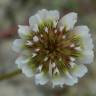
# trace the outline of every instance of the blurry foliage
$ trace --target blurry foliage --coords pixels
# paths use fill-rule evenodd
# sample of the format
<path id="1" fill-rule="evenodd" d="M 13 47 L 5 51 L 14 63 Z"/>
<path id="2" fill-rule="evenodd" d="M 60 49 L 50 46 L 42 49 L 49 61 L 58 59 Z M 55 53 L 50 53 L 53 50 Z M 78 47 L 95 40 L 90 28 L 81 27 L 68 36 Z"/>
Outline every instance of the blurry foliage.
<path id="1" fill-rule="evenodd" d="M 78 1 L 77 3 L 75 0 L 72 0 L 74 1 L 70 0 L 68 1 L 64 4 L 64 8 L 69 9 L 75 9 L 79 7 Z"/>
<path id="2" fill-rule="evenodd" d="M 96 94 L 93 94 L 87 93 L 83 96 L 96 96 Z"/>

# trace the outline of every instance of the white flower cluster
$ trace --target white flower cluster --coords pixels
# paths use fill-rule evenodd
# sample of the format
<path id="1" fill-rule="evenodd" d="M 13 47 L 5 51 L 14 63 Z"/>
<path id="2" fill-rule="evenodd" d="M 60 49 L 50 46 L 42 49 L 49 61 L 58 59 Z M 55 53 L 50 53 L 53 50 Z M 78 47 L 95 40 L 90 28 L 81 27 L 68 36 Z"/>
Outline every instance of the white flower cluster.
<path id="1" fill-rule="evenodd" d="M 74 26 L 77 21 L 77 13 L 73 12 L 69 13 L 61 18 L 59 12 L 56 10 L 49 11 L 45 9 L 41 9 L 43 10 L 38 11 L 35 15 L 30 17 L 29 20 L 29 26 L 19 25 L 18 33 L 21 39 L 16 39 L 13 43 L 13 50 L 19 53 L 20 53 L 21 56 L 16 60 L 16 63 L 18 66 L 27 77 L 30 77 L 35 76 L 35 80 L 36 84 L 39 84 L 44 85 L 50 83 L 51 83 L 53 87 L 58 86 L 63 87 L 63 85 L 69 85 L 71 86 L 78 82 L 78 79 L 85 75 L 86 72 L 87 74 L 88 69 L 86 68 L 84 64 L 89 64 L 93 62 L 94 55 L 93 50 L 93 45 L 91 36 L 89 32 L 90 31 L 88 27 L 84 25 L 78 26 Z"/>

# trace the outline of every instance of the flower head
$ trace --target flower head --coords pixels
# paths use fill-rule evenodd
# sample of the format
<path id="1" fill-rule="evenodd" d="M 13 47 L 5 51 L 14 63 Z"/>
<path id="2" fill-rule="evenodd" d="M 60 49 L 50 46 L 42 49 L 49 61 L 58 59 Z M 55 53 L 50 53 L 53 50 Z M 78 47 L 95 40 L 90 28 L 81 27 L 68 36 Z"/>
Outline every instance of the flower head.
<path id="1" fill-rule="evenodd" d="M 93 52 L 93 45 L 90 33 L 89 34 L 89 29 L 88 27 L 84 25 L 80 26 L 74 26 L 77 21 L 77 13 L 73 12 L 70 13 L 66 15 L 61 18 L 59 13 L 57 10 L 49 11 L 45 9 L 38 11 L 35 15 L 30 17 L 29 20 L 29 26 L 19 25 L 18 33 L 20 37 L 20 39 L 16 39 L 13 44 L 13 49 L 17 52 L 21 54 L 21 55 L 16 61 L 16 63 L 18 66 L 27 77 L 30 77 L 35 76 L 35 80 L 36 84 L 39 84 L 44 85 L 49 82 L 51 83 L 54 88 L 54 86 L 58 86 L 62 87 L 64 85 L 69 85 L 71 86 L 78 82 L 78 79 L 85 75 L 86 72 L 88 71 L 84 64 L 88 64 L 92 63 L 94 55 Z"/>

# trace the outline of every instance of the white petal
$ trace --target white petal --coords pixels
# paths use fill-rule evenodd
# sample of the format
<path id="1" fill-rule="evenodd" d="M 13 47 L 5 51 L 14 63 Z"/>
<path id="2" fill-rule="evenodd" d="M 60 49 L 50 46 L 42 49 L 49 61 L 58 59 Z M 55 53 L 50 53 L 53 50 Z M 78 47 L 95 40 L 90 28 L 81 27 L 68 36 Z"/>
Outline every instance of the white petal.
<path id="1" fill-rule="evenodd" d="M 74 32 L 78 32 L 76 33 L 79 34 L 82 36 L 86 37 L 86 36 L 89 32 L 90 31 L 88 27 L 85 25 L 80 25 L 82 26 L 77 26 L 74 28 Z"/>
<path id="2" fill-rule="evenodd" d="M 55 10 L 51 10 L 53 11 L 49 11 L 47 17 L 47 19 L 52 20 L 54 25 L 55 28 L 57 24 L 57 22 L 60 17 L 59 11 Z"/>
<path id="3" fill-rule="evenodd" d="M 43 85 L 47 83 L 48 81 L 48 77 L 44 75 L 46 74 L 42 73 L 38 73 L 40 74 L 36 74 L 35 77 L 35 82 L 38 86 L 38 84 Z"/>
<path id="4" fill-rule="evenodd" d="M 28 78 L 29 76 L 29 78 L 33 76 L 33 73 L 31 67 L 30 69 L 28 65 L 22 65 L 24 66 L 20 69 L 22 69 L 22 73 L 24 73 Z"/>
<path id="5" fill-rule="evenodd" d="M 87 73 L 88 69 L 83 65 L 75 65 L 75 67 L 73 69 L 72 74 L 73 76 L 81 78 L 82 77 Z"/>
<path id="6" fill-rule="evenodd" d="M 83 52 L 83 56 L 79 58 L 79 62 L 82 64 L 89 64 L 93 62 L 94 55 L 93 50 L 94 45 L 93 47 L 93 45 L 91 36 L 89 32 L 90 31 L 88 27 L 86 26 L 78 26 L 74 28 L 74 32 L 81 37 L 82 41 L 83 50 L 82 54 Z"/>
<path id="7" fill-rule="evenodd" d="M 19 52 L 21 51 L 24 45 L 24 41 L 20 39 L 16 39 L 13 43 L 12 48 L 14 51 Z"/>
<path id="8" fill-rule="evenodd" d="M 79 26 L 75 27 L 73 31 L 78 35 L 81 37 L 84 49 L 91 50 L 92 50 L 94 46 L 93 45 L 91 36 L 89 32 L 90 31 L 88 27 L 83 25 L 81 26 Z"/>
<path id="9" fill-rule="evenodd" d="M 41 64 L 37 69 L 37 71 L 41 72 L 43 66 Z"/>
<path id="10" fill-rule="evenodd" d="M 30 17 L 29 20 L 29 24 L 30 24 L 33 31 L 37 32 L 38 30 L 38 25 L 41 23 L 45 21 L 52 20 L 54 24 L 55 27 L 57 23 L 56 22 L 59 18 L 59 12 L 57 10 L 49 11 L 45 9 L 41 9 L 43 10 L 38 11 L 36 15 Z"/>
<path id="11" fill-rule="evenodd" d="M 59 22 L 58 27 L 60 28 L 64 27 L 62 28 L 66 28 L 66 30 L 70 30 L 73 29 L 74 26 L 77 21 L 77 13 L 73 12 L 72 12 L 68 14 L 64 16 L 63 16 Z"/>
<path id="12" fill-rule="evenodd" d="M 64 78 L 64 83 L 67 85 L 71 86 L 77 83 L 78 81 L 78 79 L 77 78 L 72 76 L 67 72 L 65 77 Z"/>
<path id="13" fill-rule="evenodd" d="M 43 9 L 39 11 L 38 11 L 37 15 L 38 14 L 42 20 L 47 20 L 51 19 L 52 20 L 56 20 L 57 21 L 58 20 L 60 16 L 59 11 L 55 10 L 47 11 L 49 10 Z"/>
<path id="14" fill-rule="evenodd" d="M 57 21 L 58 20 L 60 16 L 59 11 L 55 10 L 51 10 L 53 11 L 49 11 L 48 14 L 47 18 L 52 20 L 56 20 Z"/>
<path id="15" fill-rule="evenodd" d="M 30 24 L 33 31 L 37 32 L 38 30 L 38 25 L 44 21 L 46 19 L 48 12 L 46 9 L 41 9 L 43 10 L 38 11 L 36 15 L 30 17 L 29 20 L 29 24 Z"/>
<path id="16" fill-rule="evenodd" d="M 25 47 L 24 49 L 25 43 L 22 39 L 16 39 L 13 43 L 12 48 L 15 52 L 19 52 L 24 55 L 29 55 L 27 56 L 31 55 L 31 50 L 27 50 Z"/>
<path id="17" fill-rule="evenodd" d="M 38 26 L 36 23 L 35 25 L 31 26 L 32 31 L 34 32 L 38 32 L 39 31 Z"/>
<path id="18" fill-rule="evenodd" d="M 19 56 L 15 62 L 16 65 L 17 63 L 19 69 L 20 68 L 22 70 L 22 74 L 23 73 L 28 77 L 32 77 L 33 75 L 32 69 L 30 68 L 29 67 L 27 64 L 29 62 L 29 58 L 24 56 L 20 56 L 20 58 Z"/>
<path id="19" fill-rule="evenodd" d="M 79 58 L 78 59 L 79 63 L 84 64 L 88 64 L 92 63 L 94 58 L 94 54 L 92 50 L 91 51 L 89 50 L 84 50 L 83 52 L 83 56 Z"/>
<path id="20" fill-rule="evenodd" d="M 37 13 L 40 17 L 42 20 L 46 20 L 48 14 L 48 10 L 44 9 L 41 10 L 37 12 L 39 13 Z"/>
<path id="21" fill-rule="evenodd" d="M 29 19 L 29 24 L 32 26 L 38 25 L 41 21 L 41 19 L 39 15 L 38 14 L 31 16 Z"/>
<path id="22" fill-rule="evenodd" d="M 39 15 L 37 14 L 35 15 L 30 17 L 29 19 L 29 23 L 31 27 L 32 31 L 37 32 L 38 30 L 38 26 L 41 22 L 42 21 Z"/>
<path id="23" fill-rule="evenodd" d="M 28 58 L 24 56 L 21 56 L 17 58 L 15 62 L 16 65 L 17 63 L 18 67 L 18 68 L 22 68 L 22 66 L 28 63 L 29 59 Z"/>
<path id="24" fill-rule="evenodd" d="M 18 25 L 20 26 L 18 26 L 19 28 L 18 29 L 18 33 L 21 38 L 24 39 L 28 36 L 30 35 L 31 30 L 29 26 Z"/>
<path id="25" fill-rule="evenodd" d="M 64 87 L 63 86 L 64 84 L 67 85 L 71 86 L 78 82 L 78 79 L 76 77 L 72 77 L 67 71 L 66 74 L 64 76 L 53 79 L 52 84 L 53 82 L 53 87 L 58 86 Z"/>
<path id="26" fill-rule="evenodd" d="M 64 83 L 64 78 L 60 77 L 52 79 L 53 89 L 56 85 L 57 86 L 63 87 Z"/>

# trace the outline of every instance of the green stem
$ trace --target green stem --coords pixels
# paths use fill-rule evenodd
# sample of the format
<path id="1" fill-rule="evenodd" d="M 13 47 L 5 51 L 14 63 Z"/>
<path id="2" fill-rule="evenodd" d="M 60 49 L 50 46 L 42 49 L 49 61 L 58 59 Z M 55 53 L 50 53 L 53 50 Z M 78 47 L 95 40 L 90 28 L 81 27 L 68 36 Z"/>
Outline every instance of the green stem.
<path id="1" fill-rule="evenodd" d="M 22 71 L 19 69 L 18 69 L 14 71 L 9 73 L 3 74 L 5 75 L 0 74 L 0 81 L 8 79 L 20 74 L 21 74 Z"/>

